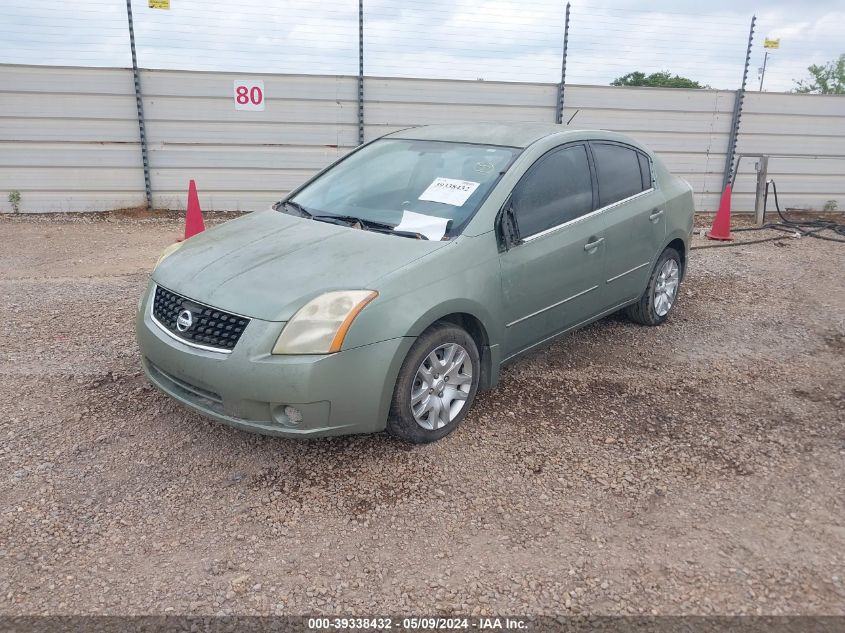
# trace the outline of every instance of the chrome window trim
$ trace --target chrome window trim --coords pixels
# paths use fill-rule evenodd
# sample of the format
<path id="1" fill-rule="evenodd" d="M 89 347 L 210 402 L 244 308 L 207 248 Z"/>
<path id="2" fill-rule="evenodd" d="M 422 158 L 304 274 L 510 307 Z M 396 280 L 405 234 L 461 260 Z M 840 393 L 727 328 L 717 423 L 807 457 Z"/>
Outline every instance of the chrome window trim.
<path id="1" fill-rule="evenodd" d="M 521 322 L 538 315 L 544 312 L 559 306 L 576 298 L 586 294 L 598 288 L 598 286 L 594 286 L 589 288 L 558 302 L 541 309 L 535 312 L 520 318 L 510 323 L 506 324 L 506 329 Z"/>
<path id="2" fill-rule="evenodd" d="M 578 217 L 535 234 L 529 236 L 522 239 L 521 243 L 527 243 L 540 238 L 564 228 L 577 223 L 619 206 L 633 200 L 655 191 L 654 186 L 638 193 L 610 204 Z"/>
<path id="3" fill-rule="evenodd" d="M 644 267 L 649 265 L 651 263 L 648 261 L 617 275 L 609 279 L 607 279 L 606 283 L 610 283 L 621 278 L 626 275 L 636 271 Z"/>
<path id="4" fill-rule="evenodd" d="M 155 296 L 155 292 L 159 286 L 154 283 L 149 298 L 149 314 L 152 321 L 160 330 L 173 339 L 187 346 L 194 348 L 226 355 L 231 354 L 233 350 L 225 350 L 195 343 L 182 339 L 174 334 L 155 318 L 153 311 Z M 193 302 L 208 308 L 215 309 L 211 306 L 194 301 Z M 243 318 L 250 318 L 233 313 L 228 313 Z"/>

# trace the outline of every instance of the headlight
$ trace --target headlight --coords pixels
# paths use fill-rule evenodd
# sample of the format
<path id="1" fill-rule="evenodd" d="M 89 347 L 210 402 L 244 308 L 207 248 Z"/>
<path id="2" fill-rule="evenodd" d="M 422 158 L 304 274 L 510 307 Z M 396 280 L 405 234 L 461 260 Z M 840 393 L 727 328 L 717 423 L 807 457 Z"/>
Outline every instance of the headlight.
<path id="1" fill-rule="evenodd" d="M 298 311 L 285 326 L 272 351 L 273 354 L 322 354 L 340 351 L 345 336 L 354 319 L 366 305 L 378 296 L 377 291 L 363 290 L 354 291 L 336 291 L 328 292 L 310 301 Z"/>
<path id="2" fill-rule="evenodd" d="M 178 250 L 184 243 L 183 241 L 179 241 L 172 244 L 165 248 L 159 257 L 155 265 L 154 269 L 158 267 L 164 260 Z"/>

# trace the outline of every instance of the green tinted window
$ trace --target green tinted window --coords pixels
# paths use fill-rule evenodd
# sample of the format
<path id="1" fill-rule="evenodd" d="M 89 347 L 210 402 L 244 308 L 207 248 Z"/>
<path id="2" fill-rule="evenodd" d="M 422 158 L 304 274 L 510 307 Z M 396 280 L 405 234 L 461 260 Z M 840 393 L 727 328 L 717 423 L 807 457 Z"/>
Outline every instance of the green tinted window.
<path id="1" fill-rule="evenodd" d="M 603 207 L 636 194 L 651 186 L 645 187 L 638 152 L 632 149 L 619 145 L 599 143 L 592 143 L 592 149 L 597 173 L 599 193 L 599 206 Z"/>
<path id="2" fill-rule="evenodd" d="M 592 181 L 585 145 L 576 145 L 559 150 L 545 156 L 533 165 L 514 191 L 512 201 L 520 235 L 524 238 L 577 218 L 592 211 Z"/>

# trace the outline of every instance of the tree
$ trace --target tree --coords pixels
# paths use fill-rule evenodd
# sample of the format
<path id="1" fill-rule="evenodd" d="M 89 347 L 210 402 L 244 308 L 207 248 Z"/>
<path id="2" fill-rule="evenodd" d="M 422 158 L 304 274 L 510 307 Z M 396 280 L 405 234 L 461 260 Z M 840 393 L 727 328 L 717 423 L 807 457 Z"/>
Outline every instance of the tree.
<path id="1" fill-rule="evenodd" d="M 646 76 L 643 72 L 635 71 L 619 77 L 612 81 L 610 85 L 617 86 L 637 86 L 702 89 L 710 87 L 693 80 L 676 75 L 672 75 L 667 71 L 656 72 Z"/>
<path id="2" fill-rule="evenodd" d="M 812 65 L 807 68 L 812 78 L 807 80 L 795 80 L 797 86 L 793 91 L 799 93 L 836 94 L 845 94 L 845 52 L 836 59 L 822 65 Z"/>

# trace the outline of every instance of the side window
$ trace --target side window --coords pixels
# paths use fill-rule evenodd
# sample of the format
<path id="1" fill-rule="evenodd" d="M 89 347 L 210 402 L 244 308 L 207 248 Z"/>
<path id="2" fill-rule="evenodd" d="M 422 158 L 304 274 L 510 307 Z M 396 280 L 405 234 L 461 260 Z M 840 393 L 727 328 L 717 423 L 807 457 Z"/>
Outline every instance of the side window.
<path id="1" fill-rule="evenodd" d="M 512 197 L 512 202 L 520 236 L 525 238 L 581 216 L 592 211 L 592 179 L 585 145 L 576 145 L 556 151 L 540 159 L 527 173 L 514 190 Z"/>
<path id="2" fill-rule="evenodd" d="M 603 207 L 636 194 L 651 187 L 649 174 L 649 184 L 645 185 L 640 159 L 640 153 L 632 149 L 618 145 L 599 143 L 593 142 L 592 147 L 598 180 L 599 198 L 599 206 Z"/>

